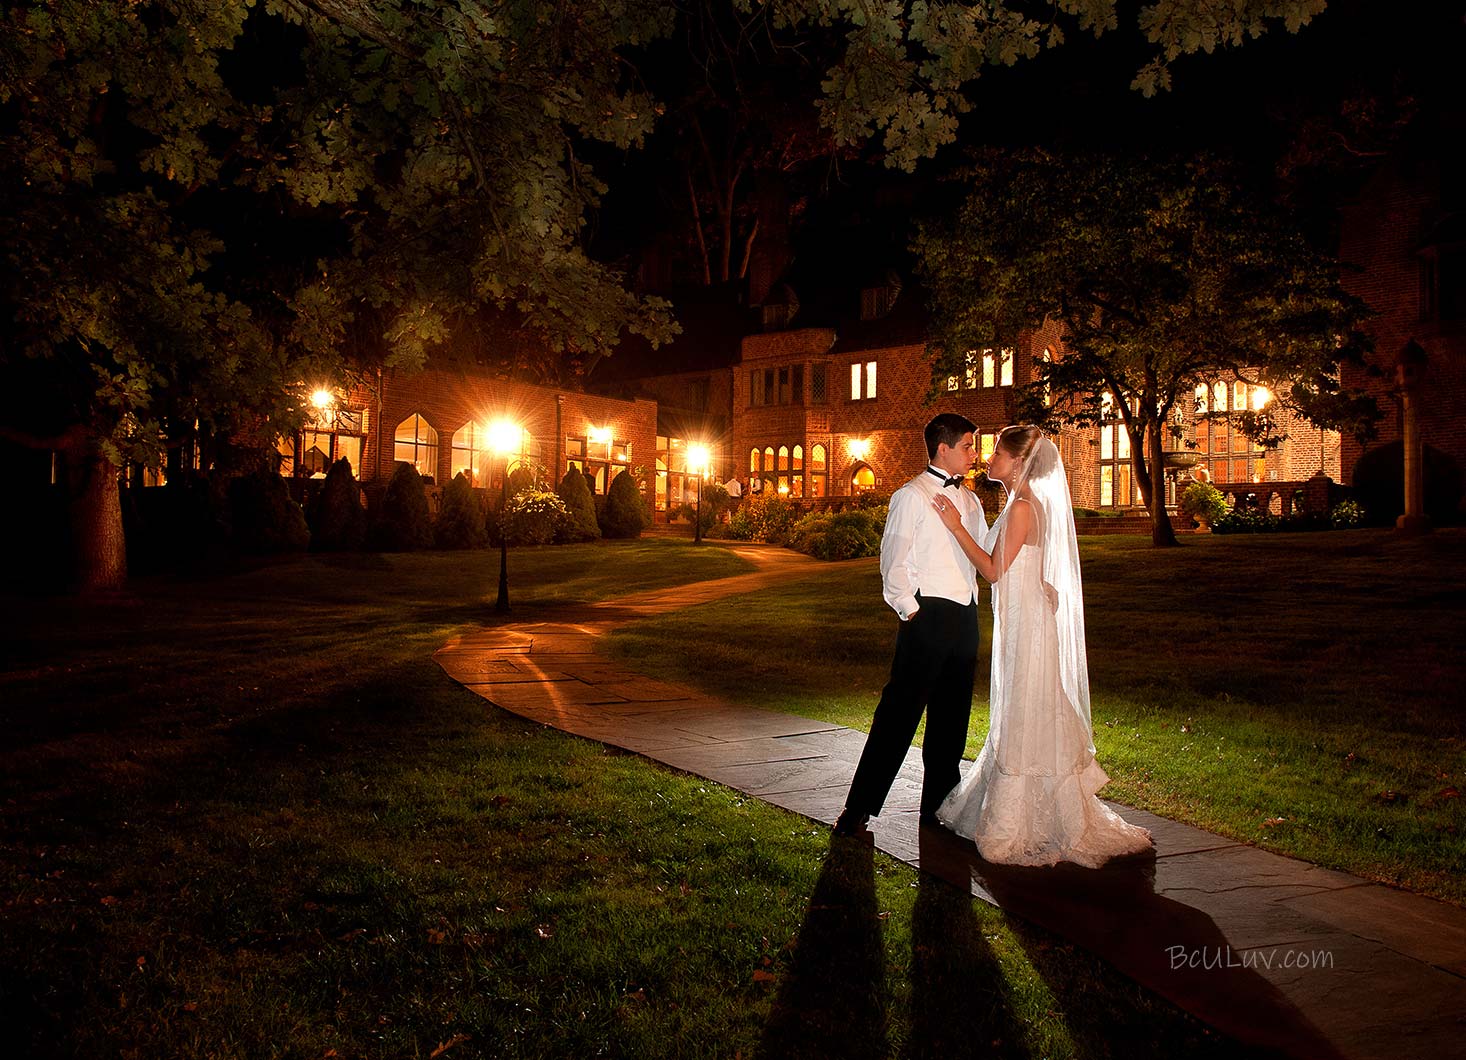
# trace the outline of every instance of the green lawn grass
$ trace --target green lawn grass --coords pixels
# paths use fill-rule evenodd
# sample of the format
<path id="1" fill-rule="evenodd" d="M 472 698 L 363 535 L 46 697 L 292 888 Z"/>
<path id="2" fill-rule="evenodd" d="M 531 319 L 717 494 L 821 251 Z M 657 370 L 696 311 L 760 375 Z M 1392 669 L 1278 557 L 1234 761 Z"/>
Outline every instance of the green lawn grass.
<path id="1" fill-rule="evenodd" d="M 303 558 L 247 567 L 203 581 L 152 580 L 98 601 L 5 598 L 0 699 L 0 1012 L 10 1049 L 28 1057 L 659 1057 L 965 1055 L 978 1043 L 996 1056 L 1239 1056 L 1238 1049 L 1086 955 L 863 847 L 830 843 L 827 829 L 727 789 L 501 713 L 445 677 L 430 656 L 450 636 L 494 621 L 495 553 Z M 510 557 L 514 620 L 548 618 L 563 603 L 740 572 L 747 564 L 722 547 L 649 542 L 516 551 Z"/>
<path id="2" fill-rule="evenodd" d="M 1081 541 L 1096 746 L 1112 781 L 1106 795 L 1243 841 L 1466 904 L 1466 811 L 1456 793 L 1466 772 L 1466 673 L 1461 646 L 1466 639 L 1466 532 L 1451 530 L 1408 541 L 1382 531 L 1187 538 L 1183 548 L 1156 551 L 1139 538 L 1099 537 Z M 815 578 L 624 627 L 609 637 L 608 650 L 655 674 L 750 703 L 865 729 L 886 676 L 897 619 L 882 602 L 875 560 L 834 566 Z M 986 677 L 992 617 L 983 594 L 983 652 L 968 751 L 975 756 L 987 729 Z"/>

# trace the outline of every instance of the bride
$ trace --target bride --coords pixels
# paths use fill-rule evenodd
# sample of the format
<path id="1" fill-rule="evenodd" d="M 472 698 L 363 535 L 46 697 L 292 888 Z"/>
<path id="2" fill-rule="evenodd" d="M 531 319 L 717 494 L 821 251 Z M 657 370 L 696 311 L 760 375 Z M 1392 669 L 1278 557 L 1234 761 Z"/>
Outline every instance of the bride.
<path id="1" fill-rule="evenodd" d="M 1095 868 L 1114 857 L 1151 850 L 1151 833 L 1125 821 L 1094 795 L 1110 779 L 1095 759 L 1091 724 L 1081 578 L 1069 490 L 1057 448 L 1033 425 L 1006 427 L 999 436 L 987 475 L 1004 483 L 1010 499 L 988 538 L 994 544 L 990 555 L 963 528 L 957 507 L 939 497 L 933 502 L 942 521 L 981 575 L 993 584 L 993 621 L 989 735 L 973 768 L 937 809 L 938 820 L 958 834 L 974 839 L 981 857 L 991 862 L 1025 865 L 1051 865 L 1064 861 Z"/>

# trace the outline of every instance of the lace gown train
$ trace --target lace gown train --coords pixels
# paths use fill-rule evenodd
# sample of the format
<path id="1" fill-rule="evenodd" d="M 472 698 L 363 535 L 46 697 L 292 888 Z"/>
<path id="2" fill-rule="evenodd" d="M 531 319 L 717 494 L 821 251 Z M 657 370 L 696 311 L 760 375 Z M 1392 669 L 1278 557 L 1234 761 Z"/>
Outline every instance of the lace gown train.
<path id="1" fill-rule="evenodd" d="M 1143 852 L 1153 846 L 1149 831 L 1126 822 L 1094 795 L 1109 779 L 1094 757 L 1089 728 L 1063 691 L 1060 669 L 1060 646 L 1051 594 L 1042 580 L 1042 548 L 1025 543 L 993 587 L 994 631 L 989 735 L 974 766 L 938 809 L 938 820 L 959 834 L 974 839 L 981 855 L 990 862 L 1046 867 L 1063 861 L 1096 868 L 1113 857 Z"/>

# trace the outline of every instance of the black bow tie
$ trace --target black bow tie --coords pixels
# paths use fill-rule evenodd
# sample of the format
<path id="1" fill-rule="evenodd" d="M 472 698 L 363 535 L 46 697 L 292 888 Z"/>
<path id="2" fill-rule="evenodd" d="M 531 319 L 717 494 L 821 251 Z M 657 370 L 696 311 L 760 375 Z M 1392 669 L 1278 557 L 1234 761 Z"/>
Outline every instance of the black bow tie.
<path id="1" fill-rule="evenodd" d="M 943 476 L 942 472 L 932 467 L 927 467 L 927 472 L 939 478 L 943 478 L 943 487 L 956 487 L 961 485 L 964 481 L 964 476 L 957 475 L 948 477 Z"/>

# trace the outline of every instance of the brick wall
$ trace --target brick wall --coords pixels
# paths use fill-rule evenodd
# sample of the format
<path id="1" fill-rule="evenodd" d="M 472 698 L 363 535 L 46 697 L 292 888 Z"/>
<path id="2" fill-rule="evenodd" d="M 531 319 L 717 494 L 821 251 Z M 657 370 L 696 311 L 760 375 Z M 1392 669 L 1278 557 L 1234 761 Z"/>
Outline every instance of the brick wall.
<path id="1" fill-rule="evenodd" d="M 1430 362 L 1419 411 L 1422 439 L 1466 468 L 1466 421 L 1461 412 L 1466 395 L 1466 323 L 1423 319 L 1421 246 L 1443 214 L 1438 193 L 1439 171 L 1433 164 L 1395 161 L 1382 167 L 1355 202 L 1343 212 L 1339 257 L 1360 269 L 1344 273 L 1344 286 L 1367 302 L 1377 315 L 1368 325 L 1376 346 L 1369 362 L 1382 373 L 1378 377 L 1357 369 L 1345 369 L 1344 380 L 1348 385 L 1362 386 L 1375 396 L 1386 415 L 1373 446 L 1400 439 L 1399 403 L 1394 394 L 1394 364 L 1404 346 L 1413 340 L 1426 350 Z M 1366 448 L 1350 436 L 1343 440 L 1342 464 L 1345 481 L 1352 482 L 1355 466 Z"/>
<path id="2" fill-rule="evenodd" d="M 493 378 L 457 366 L 434 366 L 415 373 L 386 370 L 381 379 L 380 396 L 370 387 L 360 387 L 346 398 L 347 407 L 367 410 L 367 444 L 358 477 L 365 483 L 390 477 L 394 464 L 394 438 L 397 426 L 413 414 L 421 415 L 437 434 L 436 482 L 443 485 L 450 479 L 453 435 L 471 421 L 482 424 L 504 417 L 519 423 L 534 439 L 540 460 L 557 479 L 566 471 L 565 436 L 587 436 L 591 427 L 611 429 L 615 443 L 628 442 L 630 464 L 651 467 L 655 457 L 657 402 L 641 399 L 630 401 L 551 389 Z"/>

